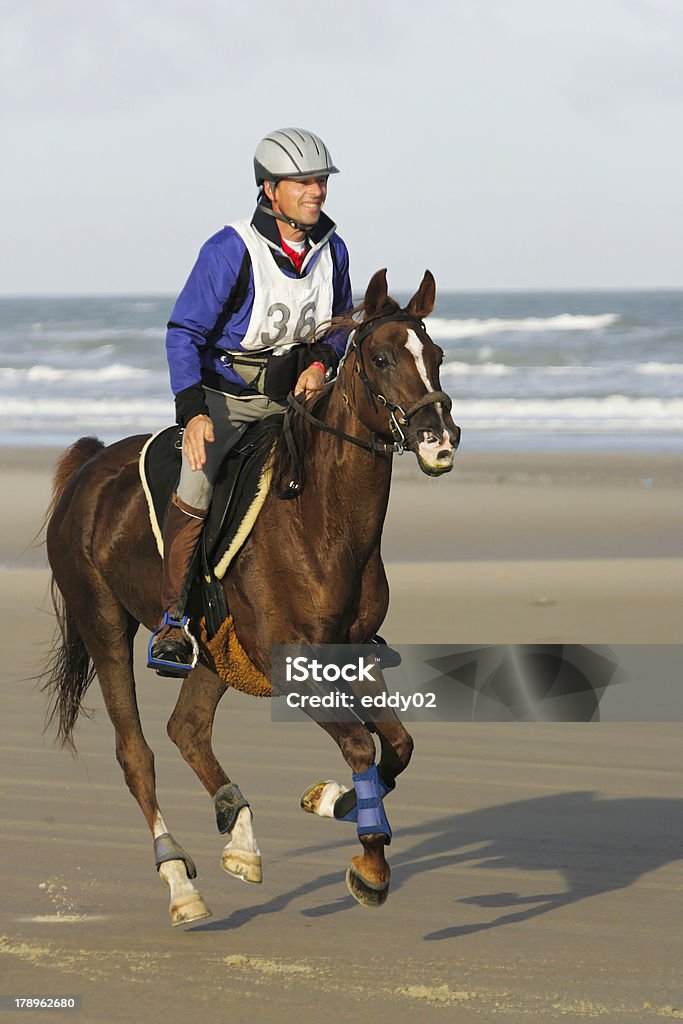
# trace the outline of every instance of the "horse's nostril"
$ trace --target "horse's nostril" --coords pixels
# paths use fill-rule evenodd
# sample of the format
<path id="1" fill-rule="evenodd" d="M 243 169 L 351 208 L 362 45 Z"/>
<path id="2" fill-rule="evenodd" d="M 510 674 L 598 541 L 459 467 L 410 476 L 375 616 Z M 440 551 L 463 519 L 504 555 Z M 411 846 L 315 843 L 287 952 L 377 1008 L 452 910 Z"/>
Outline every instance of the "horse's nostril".
<path id="1" fill-rule="evenodd" d="M 437 457 L 437 461 L 448 461 L 452 458 L 452 453 L 448 451 L 441 451 Z"/>

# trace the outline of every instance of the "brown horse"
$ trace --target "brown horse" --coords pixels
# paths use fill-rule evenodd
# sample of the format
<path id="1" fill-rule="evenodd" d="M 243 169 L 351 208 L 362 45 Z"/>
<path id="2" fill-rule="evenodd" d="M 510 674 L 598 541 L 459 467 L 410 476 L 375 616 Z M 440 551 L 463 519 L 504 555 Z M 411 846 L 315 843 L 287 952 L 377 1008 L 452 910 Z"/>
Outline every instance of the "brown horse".
<path id="1" fill-rule="evenodd" d="M 273 449 L 274 482 L 250 535 L 222 582 L 239 644 L 255 669 L 269 677 L 272 644 L 298 642 L 313 644 L 366 643 L 378 631 L 388 608 L 388 586 L 379 550 L 389 493 L 393 451 L 411 449 L 424 473 L 436 476 L 450 470 L 460 434 L 450 415 L 450 398 L 439 389 L 441 351 L 428 336 L 421 320 L 433 310 L 436 284 L 429 271 L 405 310 L 387 295 L 386 271 L 378 271 L 369 283 L 360 319 L 347 321 L 354 333 L 337 378 L 311 406 L 290 415 L 289 446 L 281 433 Z M 172 923 L 187 923 L 210 914 L 191 880 L 196 874 L 192 860 L 169 833 L 157 803 L 153 754 L 142 733 L 135 693 L 132 644 L 140 623 L 151 630 L 160 618 L 161 567 L 137 466 L 145 436 L 134 436 L 106 447 L 95 438 L 81 438 L 62 456 L 56 471 L 46 539 L 60 630 L 44 678 L 62 743 L 73 747 L 72 733 L 86 688 L 97 673 L 107 710 L 116 732 L 116 757 L 153 835 L 157 869 L 170 887 Z M 329 817 L 362 816 L 355 806 L 356 793 L 375 807 L 358 835 L 363 849 L 346 873 L 349 889 L 359 902 L 373 906 L 386 899 L 390 874 L 383 850 L 390 837 L 381 802 L 411 758 L 412 739 L 395 715 L 385 722 L 324 723 L 353 772 L 367 781 L 352 791 L 332 782 L 315 784 L 301 799 L 305 810 Z M 217 761 L 210 742 L 214 712 L 227 687 L 215 670 L 216 662 L 202 646 L 200 662 L 183 683 L 167 731 L 214 800 L 219 830 L 231 837 L 222 854 L 225 870 L 248 881 L 261 881 L 261 862 L 248 803 Z M 306 482 L 290 501 L 281 501 L 277 484 L 291 481 L 292 447 L 300 452 Z M 376 750 L 371 730 L 379 737 L 380 759 L 375 767 Z"/>

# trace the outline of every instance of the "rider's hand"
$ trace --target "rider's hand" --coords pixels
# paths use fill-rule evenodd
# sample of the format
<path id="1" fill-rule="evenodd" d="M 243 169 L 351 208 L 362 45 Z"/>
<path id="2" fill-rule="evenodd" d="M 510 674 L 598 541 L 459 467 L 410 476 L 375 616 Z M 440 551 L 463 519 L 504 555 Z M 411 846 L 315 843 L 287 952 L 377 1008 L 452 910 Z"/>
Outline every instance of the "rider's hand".
<path id="1" fill-rule="evenodd" d="M 303 393 L 304 400 L 310 398 L 321 387 L 325 380 L 325 372 L 321 369 L 320 364 L 315 363 L 303 371 L 300 375 L 295 386 L 294 393 L 297 396 Z"/>
<path id="2" fill-rule="evenodd" d="M 187 423 L 184 430 L 183 451 L 188 460 L 192 470 L 196 471 L 202 468 L 206 461 L 206 455 L 205 442 L 213 443 L 215 439 L 213 423 L 209 416 L 202 414 L 198 414 Z"/>

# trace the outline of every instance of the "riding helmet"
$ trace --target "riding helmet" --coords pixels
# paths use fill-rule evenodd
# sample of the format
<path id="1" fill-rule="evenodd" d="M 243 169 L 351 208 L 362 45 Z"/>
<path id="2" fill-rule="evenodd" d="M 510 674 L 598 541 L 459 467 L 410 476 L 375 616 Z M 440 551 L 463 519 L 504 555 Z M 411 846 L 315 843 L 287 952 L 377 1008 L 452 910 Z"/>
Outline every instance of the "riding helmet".
<path id="1" fill-rule="evenodd" d="M 304 129 L 292 128 L 284 128 L 272 132 L 263 138 L 257 147 L 254 158 L 254 167 L 256 183 L 259 187 L 266 181 L 278 181 L 284 179 L 302 179 L 338 173 L 338 169 L 333 163 L 330 153 L 323 141 L 315 134 Z"/>

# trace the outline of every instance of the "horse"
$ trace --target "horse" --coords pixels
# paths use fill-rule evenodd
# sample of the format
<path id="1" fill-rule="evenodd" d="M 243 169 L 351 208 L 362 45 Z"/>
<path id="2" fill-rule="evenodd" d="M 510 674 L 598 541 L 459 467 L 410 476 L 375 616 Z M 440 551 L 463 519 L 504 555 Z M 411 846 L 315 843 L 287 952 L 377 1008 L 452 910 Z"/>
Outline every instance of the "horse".
<path id="1" fill-rule="evenodd" d="M 389 496 L 393 453 L 410 450 L 424 473 L 436 477 L 451 470 L 461 433 L 450 415 L 451 399 L 440 389 L 439 368 L 443 353 L 428 335 L 423 320 L 434 308 L 436 285 L 429 270 L 405 308 L 388 295 L 385 269 L 371 278 L 362 305 L 342 319 L 351 334 L 336 380 L 325 385 L 313 403 L 289 397 L 290 407 L 272 448 L 272 483 L 252 530 L 222 581 L 238 649 L 247 665 L 269 679 L 273 644 L 365 644 L 378 632 L 388 607 L 388 585 L 379 547 Z M 96 674 L 116 737 L 116 758 L 153 836 L 156 868 L 170 889 L 170 915 L 173 926 L 199 920 L 211 914 L 194 883 L 195 863 L 168 830 L 156 799 L 154 756 L 143 735 L 135 696 L 133 641 L 140 624 L 151 631 L 160 618 L 162 562 L 155 543 L 138 469 L 139 454 L 149 435 L 137 435 L 106 446 L 95 437 L 80 438 L 62 456 L 55 470 L 46 537 L 58 629 L 42 678 L 49 700 L 47 723 L 56 720 L 61 744 L 75 752 L 73 733 L 86 689 Z M 337 743 L 354 781 L 353 789 L 329 780 L 313 784 L 300 804 L 310 813 L 356 821 L 361 847 L 345 874 L 350 893 L 364 906 L 381 906 L 388 894 L 390 871 L 384 851 L 392 836 L 382 802 L 410 761 L 414 741 L 397 716 L 384 710 L 381 721 L 319 722 Z M 183 682 L 166 731 L 214 801 L 218 830 L 229 838 L 222 855 L 223 867 L 232 875 L 254 883 L 262 881 L 261 854 L 253 833 L 251 806 L 217 760 L 210 736 L 217 705 L 228 687 L 203 641 L 198 664 Z M 380 756 L 377 765 L 374 735 L 379 738 Z M 188 611 L 196 622 L 191 596 Z"/>

